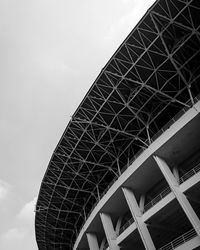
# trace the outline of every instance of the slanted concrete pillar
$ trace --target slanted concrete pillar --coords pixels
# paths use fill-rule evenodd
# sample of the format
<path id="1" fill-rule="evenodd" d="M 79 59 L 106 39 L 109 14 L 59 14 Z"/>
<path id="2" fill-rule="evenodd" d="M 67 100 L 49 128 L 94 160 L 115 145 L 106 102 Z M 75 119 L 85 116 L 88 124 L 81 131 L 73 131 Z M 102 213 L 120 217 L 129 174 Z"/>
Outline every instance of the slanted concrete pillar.
<path id="1" fill-rule="evenodd" d="M 134 219 L 139 233 L 143 243 L 145 247 L 145 249 L 150 250 L 156 250 L 156 249 L 153 242 L 147 227 L 143 220 L 142 219 L 142 213 L 138 205 L 135 197 L 133 192 L 130 189 L 126 188 L 122 188 L 126 200 L 131 212 Z"/>
<path id="2" fill-rule="evenodd" d="M 109 250 L 118 250 L 120 249 L 118 245 L 117 244 L 117 240 L 116 242 L 117 236 L 117 235 L 114 229 L 112 221 L 110 215 L 104 213 L 100 213 L 100 216 L 103 226 L 107 240 L 109 246 Z"/>
<path id="3" fill-rule="evenodd" d="M 96 235 L 93 233 L 86 233 L 89 246 L 89 249 L 92 250 L 100 250 L 99 247 Z"/>
<path id="4" fill-rule="evenodd" d="M 200 221 L 198 217 L 193 209 L 185 195 L 181 191 L 179 187 L 179 183 L 176 179 L 174 175 L 172 173 L 166 162 L 162 159 L 160 157 L 154 156 L 154 158 L 157 164 L 165 178 L 169 185 L 171 189 L 179 203 L 186 215 L 189 220 L 197 233 L 200 237 Z"/>

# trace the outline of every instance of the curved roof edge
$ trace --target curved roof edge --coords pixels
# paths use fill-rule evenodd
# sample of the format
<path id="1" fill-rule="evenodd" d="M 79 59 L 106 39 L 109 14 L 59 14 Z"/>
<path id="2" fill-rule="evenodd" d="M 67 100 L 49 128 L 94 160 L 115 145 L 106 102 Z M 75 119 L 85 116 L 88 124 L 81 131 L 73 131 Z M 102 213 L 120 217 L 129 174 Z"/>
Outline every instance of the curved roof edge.
<path id="1" fill-rule="evenodd" d="M 194 99 L 200 92 L 198 82 L 200 75 L 199 63 L 200 59 L 200 20 L 196 17 L 199 6 L 196 1 L 170 0 L 158 0 L 147 12 L 118 49 L 103 69 L 77 109 L 64 132 L 52 156 L 42 182 L 36 207 L 36 218 L 35 223 L 37 243 L 40 249 L 63 249 L 67 247 L 72 249 L 77 236 L 77 232 L 85 222 L 85 215 L 89 214 L 94 206 L 111 182 L 122 174 L 124 167 L 129 166 L 142 150 L 147 148 L 152 142 L 155 135 L 181 110 L 194 104 Z M 190 16 L 183 17 L 188 8 L 194 10 Z"/>

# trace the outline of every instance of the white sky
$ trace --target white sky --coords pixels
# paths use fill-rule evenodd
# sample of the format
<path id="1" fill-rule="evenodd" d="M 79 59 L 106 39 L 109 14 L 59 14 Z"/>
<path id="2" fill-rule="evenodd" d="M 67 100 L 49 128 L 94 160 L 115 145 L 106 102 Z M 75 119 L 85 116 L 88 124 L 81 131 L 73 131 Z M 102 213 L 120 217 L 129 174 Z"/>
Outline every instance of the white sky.
<path id="1" fill-rule="evenodd" d="M 0 127 L 0 223 L 0 250 L 37 250 L 34 231 L 34 216 L 33 209 L 39 190 L 41 182 L 52 153 L 58 142 L 70 118 L 99 73 L 112 55 L 131 30 L 155 0 L 17 0 L 0 0 L 0 114 L 1 118 Z"/>

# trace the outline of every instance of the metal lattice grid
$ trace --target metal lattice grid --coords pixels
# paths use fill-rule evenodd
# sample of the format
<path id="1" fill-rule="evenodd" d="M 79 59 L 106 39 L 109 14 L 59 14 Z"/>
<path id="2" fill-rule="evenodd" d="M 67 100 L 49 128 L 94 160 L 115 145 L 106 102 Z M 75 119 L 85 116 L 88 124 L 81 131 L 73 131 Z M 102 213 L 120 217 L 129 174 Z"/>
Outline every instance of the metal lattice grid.
<path id="1" fill-rule="evenodd" d="M 199 16 L 200 4 L 199 0 L 160 0 L 155 3 L 125 40 L 100 73 L 73 116 L 66 129 L 53 154 L 42 182 L 36 208 L 36 218 L 35 222 L 36 232 L 36 237 L 39 249 L 71 249 L 82 226 L 93 207 L 99 200 L 112 181 L 120 176 L 124 169 L 130 165 L 138 153 L 150 145 L 155 134 L 181 110 L 194 104 L 194 99 L 200 92 L 199 82 L 200 70 L 200 20 Z"/>

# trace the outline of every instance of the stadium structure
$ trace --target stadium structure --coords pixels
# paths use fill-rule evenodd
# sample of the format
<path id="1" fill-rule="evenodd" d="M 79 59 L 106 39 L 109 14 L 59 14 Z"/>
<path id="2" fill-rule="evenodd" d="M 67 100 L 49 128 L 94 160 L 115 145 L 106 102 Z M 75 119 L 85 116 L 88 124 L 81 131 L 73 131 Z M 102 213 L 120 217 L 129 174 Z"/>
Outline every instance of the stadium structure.
<path id="1" fill-rule="evenodd" d="M 156 249 L 165 250 L 174 249 L 181 250 L 200 249 L 200 103 L 199 99 L 200 89 L 200 0 L 157 0 L 124 41 L 100 73 L 69 122 L 53 154 L 42 182 L 36 207 L 35 227 L 37 244 L 40 250 L 109 250 Z"/>

